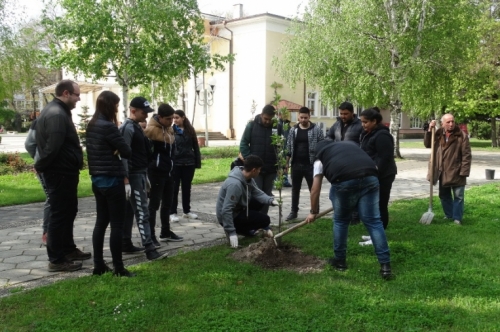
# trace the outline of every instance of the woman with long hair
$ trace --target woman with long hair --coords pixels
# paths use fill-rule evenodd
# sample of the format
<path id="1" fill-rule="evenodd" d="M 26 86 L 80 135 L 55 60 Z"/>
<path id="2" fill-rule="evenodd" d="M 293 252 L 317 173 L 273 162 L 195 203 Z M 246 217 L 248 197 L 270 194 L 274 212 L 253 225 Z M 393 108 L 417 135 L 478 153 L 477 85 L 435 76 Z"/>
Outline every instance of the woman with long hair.
<path id="1" fill-rule="evenodd" d="M 178 221 L 179 219 L 177 212 L 179 187 L 182 187 L 182 196 L 183 218 L 192 219 L 198 219 L 197 215 L 191 212 L 191 208 L 190 204 L 191 198 L 191 188 L 192 182 L 196 168 L 201 168 L 201 156 L 196 134 L 195 130 L 182 110 L 176 110 L 174 114 L 174 123 L 173 127 L 175 135 L 176 149 L 174 163 L 174 171 L 175 177 L 173 201 L 171 207 L 171 213 L 170 217 L 171 221 Z"/>
<path id="2" fill-rule="evenodd" d="M 127 173 L 120 157 L 127 158 L 131 157 L 131 150 L 120 133 L 118 127 L 117 115 L 120 98 L 114 93 L 110 91 L 104 91 L 98 97 L 96 103 L 96 110 L 88 125 L 86 133 L 87 139 L 87 149 L 89 172 L 91 176 L 92 188 L 95 196 L 97 216 L 92 238 L 94 254 L 94 266 L 93 275 L 99 275 L 113 271 L 114 275 L 130 277 L 135 275 L 124 268 L 122 257 L 122 242 L 123 222 L 125 215 L 126 199 L 124 179 Z M 114 271 L 106 265 L 103 256 L 103 248 L 106 229 L 111 224 L 110 241 L 110 248 L 114 267 Z"/>
<path id="3" fill-rule="evenodd" d="M 397 173 L 397 168 L 394 157 L 394 140 L 388 128 L 382 124 L 382 117 L 378 108 L 374 107 L 361 112 L 360 117 L 364 131 L 360 136 L 360 146 L 375 162 L 378 170 L 379 188 L 379 204 L 380 214 L 384 230 L 387 228 L 389 221 L 388 205 L 393 182 Z M 358 242 L 361 246 L 373 244 L 369 236 L 362 236 L 362 242 Z"/>

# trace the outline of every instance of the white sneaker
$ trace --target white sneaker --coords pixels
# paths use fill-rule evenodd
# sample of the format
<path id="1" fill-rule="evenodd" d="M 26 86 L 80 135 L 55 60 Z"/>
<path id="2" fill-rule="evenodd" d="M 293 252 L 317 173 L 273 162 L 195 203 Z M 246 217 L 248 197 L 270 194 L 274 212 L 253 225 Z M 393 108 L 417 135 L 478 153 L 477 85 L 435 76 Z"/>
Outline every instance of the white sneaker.
<path id="1" fill-rule="evenodd" d="M 371 240 L 371 237 L 370 236 L 366 236 L 365 235 L 361 236 L 362 240 L 365 241 Z"/>
<path id="2" fill-rule="evenodd" d="M 186 214 L 185 212 L 182 217 L 182 218 L 191 219 L 196 219 L 199 217 L 195 214 L 190 212 Z"/>
<path id="3" fill-rule="evenodd" d="M 170 221 L 173 222 L 178 222 L 180 220 L 177 214 L 171 214 L 170 217 Z"/>
<path id="4" fill-rule="evenodd" d="M 361 246 L 368 246 L 372 245 L 372 240 L 367 240 L 369 241 L 359 242 L 360 247 Z"/>

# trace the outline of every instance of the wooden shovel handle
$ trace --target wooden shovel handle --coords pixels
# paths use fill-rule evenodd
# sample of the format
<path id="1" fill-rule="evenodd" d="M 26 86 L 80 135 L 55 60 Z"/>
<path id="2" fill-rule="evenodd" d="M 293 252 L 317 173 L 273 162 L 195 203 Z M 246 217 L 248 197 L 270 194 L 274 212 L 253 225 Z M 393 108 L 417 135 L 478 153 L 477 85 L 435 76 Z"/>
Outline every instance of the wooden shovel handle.
<path id="1" fill-rule="evenodd" d="M 289 228 L 282 232 L 275 235 L 274 238 L 275 239 L 281 237 L 286 234 L 290 232 L 307 224 L 307 221 L 305 220 Z M 333 211 L 333 207 L 331 208 L 330 208 L 317 214 L 315 219 L 317 219 Z"/>

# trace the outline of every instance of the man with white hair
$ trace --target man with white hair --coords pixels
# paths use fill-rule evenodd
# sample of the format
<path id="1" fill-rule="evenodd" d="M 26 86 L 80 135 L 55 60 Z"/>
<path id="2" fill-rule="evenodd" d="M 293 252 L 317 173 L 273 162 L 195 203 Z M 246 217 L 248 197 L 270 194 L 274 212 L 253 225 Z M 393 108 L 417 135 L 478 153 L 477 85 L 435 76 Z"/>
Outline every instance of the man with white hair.
<path id="1" fill-rule="evenodd" d="M 427 180 L 432 180 L 435 185 L 439 179 L 439 195 L 445 216 L 445 219 L 453 220 L 455 224 L 462 225 L 464 206 L 464 193 L 466 182 L 466 178 L 469 177 L 472 158 L 470 145 L 468 136 L 456 125 L 453 114 L 445 114 L 441 119 L 441 128 L 437 129 L 435 133 L 434 144 L 434 165 L 433 170 L 429 169 Z M 424 144 L 427 148 L 431 147 L 432 136 L 431 133 L 432 129 L 436 127 L 436 120 L 430 122 L 428 131 L 425 133 Z"/>

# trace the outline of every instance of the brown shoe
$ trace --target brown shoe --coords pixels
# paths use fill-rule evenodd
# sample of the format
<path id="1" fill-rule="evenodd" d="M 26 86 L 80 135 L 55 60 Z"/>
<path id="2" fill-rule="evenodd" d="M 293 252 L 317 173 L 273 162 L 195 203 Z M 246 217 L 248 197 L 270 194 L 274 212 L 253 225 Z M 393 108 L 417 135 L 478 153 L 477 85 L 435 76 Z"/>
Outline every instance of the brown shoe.
<path id="1" fill-rule="evenodd" d="M 76 263 L 69 261 L 65 261 L 67 262 L 59 263 L 49 263 L 48 266 L 48 271 L 51 272 L 71 272 L 79 270 L 83 267 L 81 263 Z"/>
<path id="2" fill-rule="evenodd" d="M 79 249 L 77 248 L 71 253 L 66 255 L 65 258 L 70 261 L 81 260 L 86 260 L 91 258 L 92 256 L 90 252 L 83 252 Z"/>

